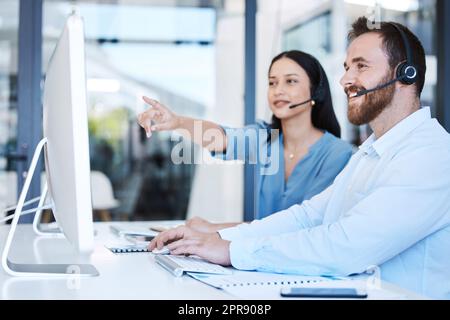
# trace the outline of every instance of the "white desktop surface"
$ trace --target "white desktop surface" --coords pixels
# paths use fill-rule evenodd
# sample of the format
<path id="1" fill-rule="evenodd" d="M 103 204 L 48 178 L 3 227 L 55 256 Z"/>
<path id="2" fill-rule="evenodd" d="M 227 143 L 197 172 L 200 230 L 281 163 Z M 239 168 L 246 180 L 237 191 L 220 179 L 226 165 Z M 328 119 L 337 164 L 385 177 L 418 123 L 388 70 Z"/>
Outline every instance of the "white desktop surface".
<path id="1" fill-rule="evenodd" d="M 34 234 L 31 225 L 19 225 L 16 234 L 10 253 L 10 261 L 18 263 L 92 263 L 100 273 L 100 276 L 77 279 L 59 279 L 20 277 L 13 277 L 0 270 L 0 299 L 151 299 L 174 300 L 219 300 L 236 299 L 224 290 L 216 289 L 187 276 L 175 277 L 156 263 L 153 254 L 147 252 L 114 254 L 103 245 L 110 243 L 117 242 L 119 238 L 110 232 L 109 223 L 95 223 L 94 227 L 96 231 L 94 252 L 88 257 L 83 258 L 78 256 L 65 238 L 55 238 L 39 237 Z M 140 227 L 154 225 L 174 225 L 180 222 L 125 222 L 120 224 Z M 424 298 L 409 292 L 405 291 L 389 284 L 383 283 L 383 287 L 387 287 L 403 294 L 405 299 L 417 299 Z M 0 248 L 3 249 L 9 229 L 8 225 L 1 225 L 0 230 Z"/>
<path id="2" fill-rule="evenodd" d="M 224 291 L 215 289 L 187 276 L 175 277 L 156 263 L 151 252 L 114 254 L 103 245 L 107 243 L 116 242 L 118 238 L 109 231 L 109 223 L 95 223 L 94 227 L 97 232 L 94 252 L 89 258 L 79 258 L 65 238 L 47 238 L 35 236 L 31 225 L 19 225 L 16 234 L 10 254 L 10 261 L 20 263 L 31 263 L 35 262 L 48 263 L 92 263 L 100 273 L 98 277 L 81 278 L 80 280 L 19 277 L 10 277 L 4 270 L 0 270 L 0 299 L 165 299 L 228 299 L 233 298 Z M 4 225 L 0 227 L 0 248 L 3 249 L 9 227 Z M 151 222 L 146 223 L 132 223 L 138 226 L 149 226 Z M 156 225 L 161 225 L 161 223 L 152 223 Z"/>

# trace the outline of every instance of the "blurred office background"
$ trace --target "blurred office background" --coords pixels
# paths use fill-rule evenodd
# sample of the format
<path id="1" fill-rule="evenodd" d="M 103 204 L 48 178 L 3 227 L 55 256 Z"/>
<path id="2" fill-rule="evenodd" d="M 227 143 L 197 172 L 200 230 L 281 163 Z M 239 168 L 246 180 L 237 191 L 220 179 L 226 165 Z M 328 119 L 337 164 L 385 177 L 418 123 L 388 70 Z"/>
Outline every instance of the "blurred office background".
<path id="1" fill-rule="evenodd" d="M 94 204 L 96 220 L 159 220 L 182 219 L 195 215 L 218 221 L 239 221 L 252 218 L 252 191 L 251 169 L 238 162 L 226 164 L 214 160 L 212 164 L 175 164 L 170 160 L 173 146 L 183 143 L 198 156 L 209 157 L 208 153 L 166 132 L 154 134 L 150 140 L 136 123 L 136 115 L 147 108 L 140 97 L 146 95 L 157 99 L 179 114 L 212 120 L 227 126 L 242 126 L 256 118 L 269 120 L 271 116 L 266 97 L 268 67 L 273 56 L 284 50 L 297 49 L 312 53 L 322 62 L 329 78 L 337 115 L 342 128 L 343 138 L 357 146 L 371 133 L 368 127 L 354 127 L 346 120 L 346 98 L 339 84 L 347 43 L 346 34 L 353 20 L 362 15 L 369 16 L 374 5 L 379 5 L 381 18 L 406 24 L 419 36 L 426 50 L 428 69 L 422 104 L 431 106 L 433 113 L 449 131 L 450 100 L 444 98 L 444 91 L 449 89 L 449 80 L 441 74 L 450 67 L 444 57 L 449 54 L 450 31 L 445 26 L 444 15 L 449 13 L 449 4 L 442 0 L 407 0 L 385 1 L 355 0 L 89 0 L 0 0 L 0 208 L 15 203 L 30 157 L 38 140 L 42 121 L 40 89 L 47 65 L 66 18 L 75 6 L 84 19 L 85 25 L 91 168 L 101 178 L 92 184 L 96 195 L 105 199 L 103 206 Z M 39 183 L 34 184 L 35 193 L 39 192 Z"/>

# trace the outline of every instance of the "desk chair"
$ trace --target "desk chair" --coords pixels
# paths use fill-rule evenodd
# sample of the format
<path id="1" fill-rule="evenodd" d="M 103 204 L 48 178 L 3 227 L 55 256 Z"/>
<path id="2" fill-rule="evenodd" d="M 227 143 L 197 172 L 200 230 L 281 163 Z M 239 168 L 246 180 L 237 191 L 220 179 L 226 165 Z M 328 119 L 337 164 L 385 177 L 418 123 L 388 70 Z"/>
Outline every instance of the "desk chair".
<path id="1" fill-rule="evenodd" d="M 98 212 L 99 216 L 102 221 L 111 221 L 111 215 L 110 210 L 116 208 L 120 206 L 120 201 L 114 198 L 113 190 L 112 185 L 108 177 L 103 173 L 99 171 L 91 171 L 91 186 L 92 198 L 93 210 Z"/>
<path id="2" fill-rule="evenodd" d="M 111 221 L 111 215 L 110 210 L 116 208 L 120 205 L 120 201 L 114 198 L 113 190 L 112 185 L 108 177 L 103 173 L 99 171 L 91 171 L 91 187 L 92 203 L 92 207 L 94 214 L 97 213 L 101 221 Z M 50 222 L 51 218 L 49 212 L 43 215 L 42 222 L 46 223 Z M 43 188 L 45 181 L 45 172 L 43 172 L 41 176 L 41 185 Z"/>

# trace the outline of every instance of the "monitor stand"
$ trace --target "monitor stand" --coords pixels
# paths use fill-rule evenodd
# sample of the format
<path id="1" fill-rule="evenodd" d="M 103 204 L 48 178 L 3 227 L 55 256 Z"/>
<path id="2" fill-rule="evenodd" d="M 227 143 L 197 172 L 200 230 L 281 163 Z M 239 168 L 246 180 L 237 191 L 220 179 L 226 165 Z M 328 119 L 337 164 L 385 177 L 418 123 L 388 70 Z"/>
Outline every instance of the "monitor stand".
<path id="1" fill-rule="evenodd" d="M 11 225 L 3 251 L 1 259 L 2 266 L 6 273 L 13 276 L 28 277 L 50 277 L 54 278 L 81 277 L 90 277 L 99 275 L 99 273 L 93 265 L 89 264 L 24 264 L 11 262 L 8 258 L 14 236 L 27 194 L 41 153 L 47 143 L 47 138 L 43 138 L 38 144 L 36 148 L 20 195 Z M 38 202 L 42 205 L 45 199 L 45 196 Z"/>
<path id="2" fill-rule="evenodd" d="M 48 236 L 52 237 L 57 236 L 63 236 L 62 230 L 56 225 L 50 224 L 41 224 L 42 210 L 41 208 L 43 207 L 46 199 L 48 195 L 48 190 L 47 183 L 45 183 L 42 190 L 41 195 L 38 206 L 39 209 L 36 212 L 33 221 L 33 229 L 36 234 L 40 236 Z"/>

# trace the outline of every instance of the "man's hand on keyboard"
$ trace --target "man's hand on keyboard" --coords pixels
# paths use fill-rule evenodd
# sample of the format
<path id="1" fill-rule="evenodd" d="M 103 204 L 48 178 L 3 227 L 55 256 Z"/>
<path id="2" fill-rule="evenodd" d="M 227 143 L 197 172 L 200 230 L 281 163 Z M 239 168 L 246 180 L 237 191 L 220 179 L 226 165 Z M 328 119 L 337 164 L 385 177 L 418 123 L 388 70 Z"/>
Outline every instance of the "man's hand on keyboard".
<path id="1" fill-rule="evenodd" d="M 226 266 L 231 265 L 229 250 L 229 246 L 230 242 L 225 240 L 221 239 L 218 233 L 204 233 L 192 230 L 191 228 L 184 226 L 179 226 L 179 227 L 162 232 L 149 243 L 149 250 L 156 248 L 161 249 L 165 244 L 169 249 L 171 254 L 180 255 L 195 255 L 214 263 Z"/>

